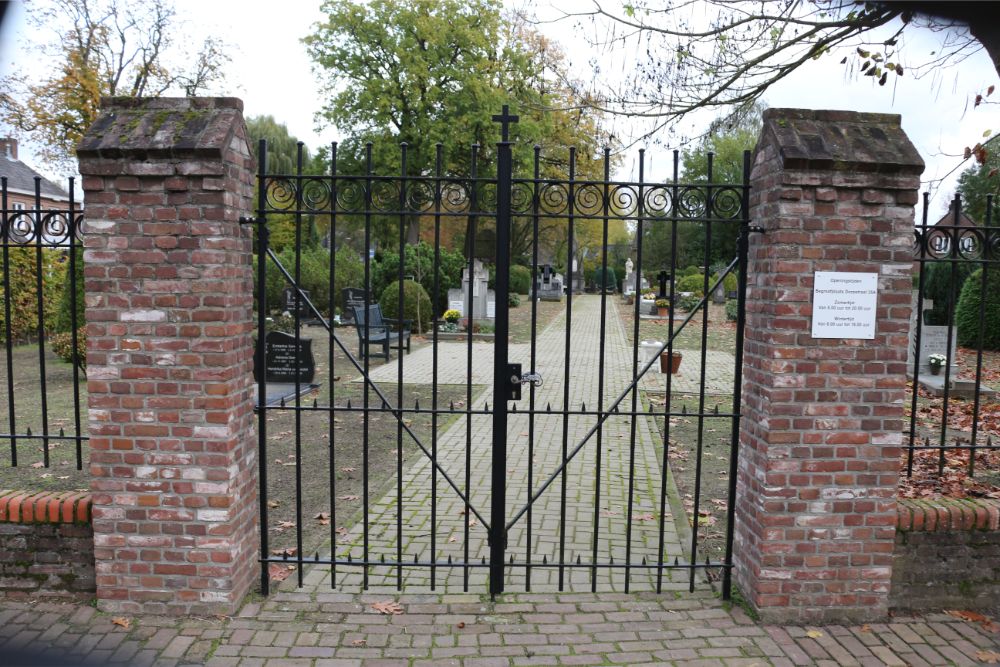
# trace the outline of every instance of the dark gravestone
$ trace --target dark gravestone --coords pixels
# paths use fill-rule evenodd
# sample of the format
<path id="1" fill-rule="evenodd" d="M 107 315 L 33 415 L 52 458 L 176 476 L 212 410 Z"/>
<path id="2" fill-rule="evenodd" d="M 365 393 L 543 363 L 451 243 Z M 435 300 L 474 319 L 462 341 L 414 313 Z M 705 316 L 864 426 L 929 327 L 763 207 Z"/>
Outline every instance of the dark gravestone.
<path id="1" fill-rule="evenodd" d="M 658 274 L 658 291 L 657 298 L 667 298 L 667 282 L 669 275 L 667 271 L 663 270 Z"/>
<path id="2" fill-rule="evenodd" d="M 296 383 L 307 384 L 313 381 L 315 373 L 315 362 L 311 347 L 312 340 L 307 338 L 300 338 L 297 342 L 295 336 L 282 332 L 272 331 L 266 335 L 265 362 L 265 381 L 269 383 Z M 260 381 L 258 370 L 255 366 L 254 377 L 256 381 Z"/>
<path id="3" fill-rule="evenodd" d="M 296 307 L 296 290 L 290 287 L 284 289 L 283 298 L 284 311 L 294 315 Z M 312 312 L 306 302 L 309 298 L 310 294 L 308 290 L 300 290 L 302 296 L 299 311 L 300 318 L 311 317 Z"/>
<path id="4" fill-rule="evenodd" d="M 365 299 L 366 293 L 364 289 L 349 287 L 342 290 L 342 294 L 344 306 L 343 320 L 349 321 L 353 319 L 354 308 L 365 309 Z"/>

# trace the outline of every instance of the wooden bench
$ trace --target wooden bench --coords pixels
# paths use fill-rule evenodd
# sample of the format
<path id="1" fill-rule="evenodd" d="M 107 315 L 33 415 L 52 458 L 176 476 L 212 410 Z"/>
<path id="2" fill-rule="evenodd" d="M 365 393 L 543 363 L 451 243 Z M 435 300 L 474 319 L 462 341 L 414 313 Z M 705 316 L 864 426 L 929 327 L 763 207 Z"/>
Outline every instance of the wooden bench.
<path id="1" fill-rule="evenodd" d="M 365 306 L 352 307 L 355 327 L 359 338 L 359 359 L 367 354 L 370 345 L 381 345 L 382 353 L 374 355 L 384 357 L 387 362 L 390 357 L 390 346 L 402 350 L 404 341 L 407 354 L 410 350 L 410 327 L 413 320 L 399 320 L 383 317 L 380 304 L 372 304 L 367 307 L 367 318 Z M 366 339 L 366 321 L 368 322 Z"/>

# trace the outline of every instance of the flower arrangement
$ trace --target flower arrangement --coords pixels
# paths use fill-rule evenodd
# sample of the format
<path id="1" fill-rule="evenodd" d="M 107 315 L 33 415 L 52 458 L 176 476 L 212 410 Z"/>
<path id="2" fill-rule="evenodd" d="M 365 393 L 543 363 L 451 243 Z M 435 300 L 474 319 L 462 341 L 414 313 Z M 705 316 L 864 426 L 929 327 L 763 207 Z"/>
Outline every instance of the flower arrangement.
<path id="1" fill-rule="evenodd" d="M 443 315 L 443 319 L 447 322 L 453 324 L 457 323 L 461 317 L 461 314 L 456 309 L 450 309 L 445 311 Z"/>
<path id="2" fill-rule="evenodd" d="M 654 305 L 658 308 L 669 308 L 670 304 L 669 300 L 664 298 L 659 298 L 661 299 L 656 299 Z"/>
<path id="3" fill-rule="evenodd" d="M 928 364 L 933 370 L 934 368 L 939 369 L 947 363 L 947 359 L 946 355 L 938 353 L 928 355 Z"/>
<path id="4" fill-rule="evenodd" d="M 656 294 L 653 292 L 647 292 L 642 295 L 642 298 L 646 300 L 653 300 L 656 298 Z"/>

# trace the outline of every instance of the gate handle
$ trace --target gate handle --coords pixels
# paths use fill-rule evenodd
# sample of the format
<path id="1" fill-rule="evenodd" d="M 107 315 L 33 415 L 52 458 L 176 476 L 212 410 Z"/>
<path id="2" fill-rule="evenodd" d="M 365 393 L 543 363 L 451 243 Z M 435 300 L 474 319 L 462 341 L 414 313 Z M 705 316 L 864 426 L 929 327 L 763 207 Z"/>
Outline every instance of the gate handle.
<path id="1" fill-rule="evenodd" d="M 535 387 L 541 387 L 543 384 L 543 379 L 540 373 L 532 373 L 528 372 L 521 375 L 519 382 L 522 384 L 531 383 Z"/>

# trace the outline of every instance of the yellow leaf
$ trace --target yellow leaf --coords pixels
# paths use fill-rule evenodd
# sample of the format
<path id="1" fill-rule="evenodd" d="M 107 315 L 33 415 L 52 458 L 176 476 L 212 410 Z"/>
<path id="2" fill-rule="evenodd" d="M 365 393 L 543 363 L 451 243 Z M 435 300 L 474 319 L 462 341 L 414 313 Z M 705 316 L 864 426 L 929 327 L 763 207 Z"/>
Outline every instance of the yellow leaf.
<path id="1" fill-rule="evenodd" d="M 825 637 L 824 633 L 816 630 L 810 630 L 806 632 L 807 636 L 811 638 L 816 638 Z"/>
<path id="2" fill-rule="evenodd" d="M 113 624 L 121 627 L 126 630 L 130 629 L 131 621 L 128 617 L 113 617 L 111 620 Z"/>

